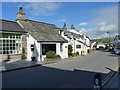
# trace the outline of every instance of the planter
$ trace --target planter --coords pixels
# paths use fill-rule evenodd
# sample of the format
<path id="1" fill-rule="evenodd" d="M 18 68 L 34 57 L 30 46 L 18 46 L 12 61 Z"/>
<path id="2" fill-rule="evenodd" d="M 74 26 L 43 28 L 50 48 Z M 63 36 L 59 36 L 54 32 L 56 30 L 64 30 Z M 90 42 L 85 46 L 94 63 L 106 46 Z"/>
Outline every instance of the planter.
<path id="1" fill-rule="evenodd" d="M 36 57 L 31 57 L 32 61 L 36 61 Z"/>
<path id="2" fill-rule="evenodd" d="M 45 58 L 44 61 L 50 61 L 61 60 L 61 58 Z"/>

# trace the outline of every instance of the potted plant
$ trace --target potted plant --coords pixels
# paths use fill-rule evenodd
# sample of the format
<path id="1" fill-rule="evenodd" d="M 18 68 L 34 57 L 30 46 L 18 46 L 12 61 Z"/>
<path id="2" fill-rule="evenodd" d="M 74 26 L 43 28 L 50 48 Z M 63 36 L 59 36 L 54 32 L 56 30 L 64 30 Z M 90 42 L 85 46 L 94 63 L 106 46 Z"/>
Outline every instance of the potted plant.
<path id="1" fill-rule="evenodd" d="M 36 61 L 36 57 L 31 57 L 32 61 Z"/>

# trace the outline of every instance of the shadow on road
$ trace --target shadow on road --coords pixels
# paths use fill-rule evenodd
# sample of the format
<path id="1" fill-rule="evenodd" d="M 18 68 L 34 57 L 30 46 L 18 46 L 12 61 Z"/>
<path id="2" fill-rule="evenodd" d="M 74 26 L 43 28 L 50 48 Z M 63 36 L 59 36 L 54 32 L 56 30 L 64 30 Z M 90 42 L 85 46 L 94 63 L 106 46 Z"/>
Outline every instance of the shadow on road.
<path id="1" fill-rule="evenodd" d="M 78 70 L 74 69 L 73 71 L 65 70 L 54 68 L 43 66 L 36 66 L 38 67 L 24 69 L 18 70 L 7 72 L 1 73 L 3 74 L 2 81 L 3 88 L 92 88 L 94 83 L 94 76 L 97 72 L 88 71 L 82 70 Z M 109 74 L 99 73 L 102 75 L 102 79 L 103 79 Z"/>
<path id="2" fill-rule="evenodd" d="M 107 52 L 114 53 L 114 50 L 96 50 L 102 52 Z"/>
<path id="3" fill-rule="evenodd" d="M 119 57 L 120 55 L 113 54 L 111 55 L 107 55 L 110 56 L 115 57 Z"/>

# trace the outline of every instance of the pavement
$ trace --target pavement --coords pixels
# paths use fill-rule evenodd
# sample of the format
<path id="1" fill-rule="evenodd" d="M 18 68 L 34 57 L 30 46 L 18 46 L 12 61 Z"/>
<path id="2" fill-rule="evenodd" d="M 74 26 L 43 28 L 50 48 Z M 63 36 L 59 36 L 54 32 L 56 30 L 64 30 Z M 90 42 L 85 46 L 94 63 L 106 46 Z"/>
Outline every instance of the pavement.
<path id="1" fill-rule="evenodd" d="M 48 64 L 55 63 L 65 60 L 72 60 L 74 58 L 83 57 L 79 55 L 79 56 L 72 57 L 64 59 L 49 61 L 45 61 L 41 62 L 26 60 L 9 60 L 1 61 L 0 64 L 0 72 L 5 72 L 17 70 L 22 69 L 33 67 L 44 65 Z"/>
<path id="2" fill-rule="evenodd" d="M 37 66 L 41 64 L 37 64 L 37 62 L 33 61 L 21 60 L 15 61 L 17 60 L 7 60 L 9 61 L 4 61 L 0 62 L 0 71 L 5 72 L 15 70 L 21 69 L 29 67 Z"/>

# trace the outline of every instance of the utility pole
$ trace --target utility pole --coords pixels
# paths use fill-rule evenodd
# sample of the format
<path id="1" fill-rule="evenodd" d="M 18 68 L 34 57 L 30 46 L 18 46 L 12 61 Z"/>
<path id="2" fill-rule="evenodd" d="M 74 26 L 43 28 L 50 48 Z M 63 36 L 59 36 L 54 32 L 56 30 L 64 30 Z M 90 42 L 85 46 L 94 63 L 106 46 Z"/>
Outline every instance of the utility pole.
<path id="1" fill-rule="evenodd" d="M 111 33 L 107 32 L 108 36 L 108 44 L 110 47 L 110 34 Z"/>

